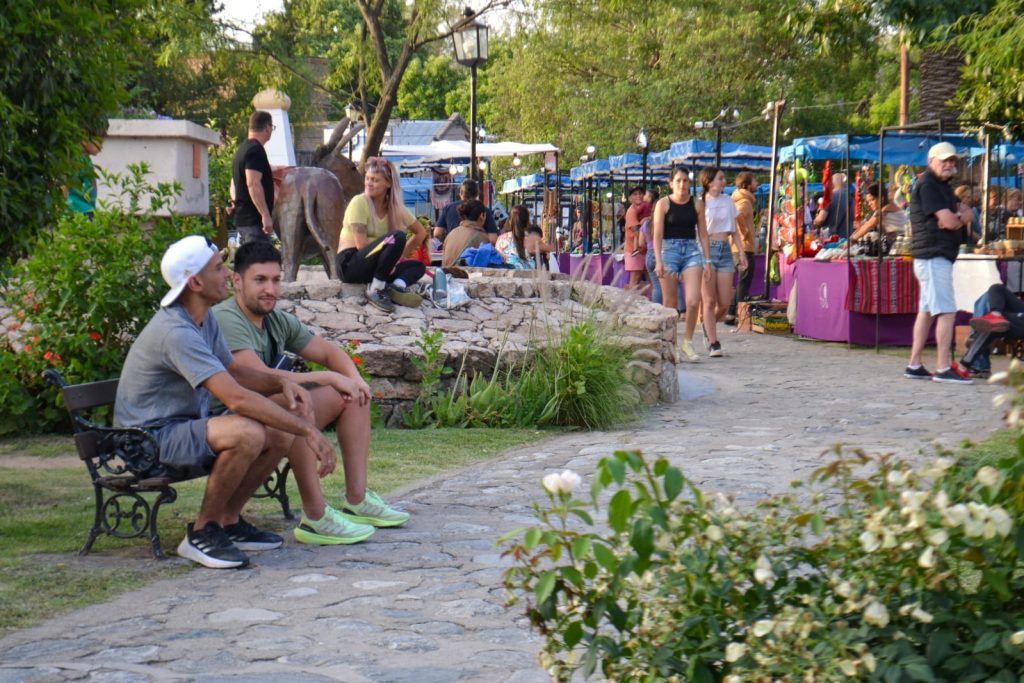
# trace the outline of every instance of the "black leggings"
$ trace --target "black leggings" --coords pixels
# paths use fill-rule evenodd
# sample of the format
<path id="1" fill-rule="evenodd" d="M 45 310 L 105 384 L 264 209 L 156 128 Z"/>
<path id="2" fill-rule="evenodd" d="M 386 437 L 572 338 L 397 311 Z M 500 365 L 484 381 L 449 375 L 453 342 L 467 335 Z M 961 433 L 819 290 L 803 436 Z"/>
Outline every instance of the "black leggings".
<path id="1" fill-rule="evenodd" d="M 401 278 L 407 285 L 412 285 L 424 276 L 426 268 L 423 263 L 413 260 L 399 262 L 406 246 L 406 235 L 401 232 L 392 232 L 373 241 L 360 250 L 353 247 L 339 252 L 335 258 L 342 282 L 354 284 L 368 284 L 375 278 L 389 283 Z M 371 254 L 382 242 L 383 246 L 379 250 Z"/>

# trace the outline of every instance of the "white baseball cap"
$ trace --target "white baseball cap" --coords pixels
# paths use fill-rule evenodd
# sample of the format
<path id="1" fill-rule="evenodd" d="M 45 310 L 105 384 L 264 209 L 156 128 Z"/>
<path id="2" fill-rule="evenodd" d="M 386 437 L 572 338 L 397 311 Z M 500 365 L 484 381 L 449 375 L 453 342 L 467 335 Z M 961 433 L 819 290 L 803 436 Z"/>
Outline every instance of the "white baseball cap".
<path id="1" fill-rule="evenodd" d="M 199 273 L 218 252 L 217 246 L 207 238 L 199 235 L 194 235 L 183 238 L 172 244 L 166 251 L 161 260 L 161 274 L 171 289 L 164 296 L 161 300 L 161 306 L 165 307 L 173 304 L 184 290 L 190 277 Z"/>
<path id="2" fill-rule="evenodd" d="M 936 158 L 940 160 L 944 160 L 958 156 L 956 149 L 950 142 L 941 142 L 932 146 L 929 150 L 927 157 L 929 161 Z"/>

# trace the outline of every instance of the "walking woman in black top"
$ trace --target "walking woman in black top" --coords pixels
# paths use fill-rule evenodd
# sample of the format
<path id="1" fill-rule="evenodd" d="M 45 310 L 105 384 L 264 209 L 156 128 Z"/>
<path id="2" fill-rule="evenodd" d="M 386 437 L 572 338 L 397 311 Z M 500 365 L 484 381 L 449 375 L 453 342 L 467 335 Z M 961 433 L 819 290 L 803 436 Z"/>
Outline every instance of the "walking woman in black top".
<path id="1" fill-rule="evenodd" d="M 680 344 L 680 352 L 692 363 L 700 359 L 691 345 L 701 304 L 701 282 L 711 278 L 710 247 L 702 202 L 690 195 L 690 178 L 685 169 L 676 168 L 670 178 L 670 195 L 656 202 L 652 221 L 653 229 L 653 245 L 656 261 L 655 273 L 661 283 L 663 306 L 677 310 L 678 282 L 682 278 L 687 311 L 684 337 Z"/>

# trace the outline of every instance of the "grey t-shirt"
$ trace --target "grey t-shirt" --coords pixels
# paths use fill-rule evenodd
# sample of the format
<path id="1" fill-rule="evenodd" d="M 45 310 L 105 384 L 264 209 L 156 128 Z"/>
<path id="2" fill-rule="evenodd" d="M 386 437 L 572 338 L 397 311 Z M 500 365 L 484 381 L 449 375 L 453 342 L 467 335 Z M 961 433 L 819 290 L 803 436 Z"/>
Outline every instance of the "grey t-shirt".
<path id="1" fill-rule="evenodd" d="M 121 373 L 115 404 L 115 425 L 131 427 L 156 428 L 172 422 L 199 419 L 208 415 L 210 394 L 201 384 L 214 375 L 225 370 L 233 359 L 213 313 L 208 312 L 202 325 L 196 325 L 179 303 L 159 310 L 145 327 L 131 347 Z"/>

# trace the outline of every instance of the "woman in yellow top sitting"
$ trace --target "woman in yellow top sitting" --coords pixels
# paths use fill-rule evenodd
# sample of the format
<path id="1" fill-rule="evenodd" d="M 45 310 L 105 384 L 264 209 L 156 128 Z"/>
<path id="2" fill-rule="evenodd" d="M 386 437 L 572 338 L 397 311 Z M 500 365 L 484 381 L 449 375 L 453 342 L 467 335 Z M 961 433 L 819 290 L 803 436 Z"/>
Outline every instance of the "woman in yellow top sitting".
<path id="1" fill-rule="evenodd" d="M 399 176 L 396 168 L 383 157 L 372 157 L 367 161 L 364 179 L 364 193 L 352 198 L 345 212 L 336 261 L 343 283 L 368 284 L 367 298 L 370 303 L 386 312 L 394 311 L 394 303 L 415 307 L 422 301 L 421 297 L 407 288 L 424 276 L 425 266 L 421 261 L 399 259 L 410 259 L 427 235 L 423 226 L 403 204 Z M 407 242 L 406 231 L 412 232 L 412 236 Z"/>

